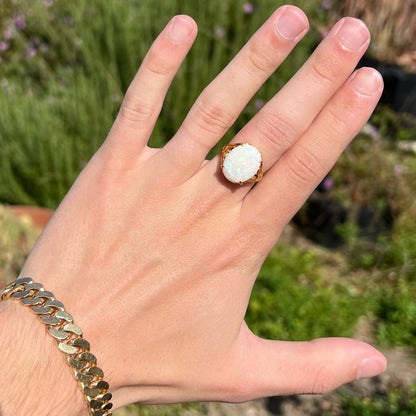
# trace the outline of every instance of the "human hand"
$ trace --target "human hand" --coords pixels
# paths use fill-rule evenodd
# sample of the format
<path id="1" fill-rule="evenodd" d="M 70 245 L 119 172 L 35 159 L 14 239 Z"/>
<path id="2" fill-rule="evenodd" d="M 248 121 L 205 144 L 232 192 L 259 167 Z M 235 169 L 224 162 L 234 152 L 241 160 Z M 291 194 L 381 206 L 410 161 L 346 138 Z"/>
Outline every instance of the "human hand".
<path id="1" fill-rule="evenodd" d="M 382 92 L 382 79 L 375 70 L 363 68 L 350 75 L 369 44 L 369 32 L 361 21 L 349 18 L 339 21 L 311 57 L 286 86 L 237 134 L 231 143 L 248 142 L 256 146 L 263 154 L 265 177 L 255 187 L 228 183 L 219 171 L 219 157 L 205 161 L 208 151 L 217 143 L 261 85 L 273 72 L 307 31 L 307 18 L 295 6 L 284 6 L 276 11 L 254 35 L 234 59 L 201 94 L 176 134 L 163 149 L 151 149 L 146 145 L 160 111 L 167 89 L 196 36 L 196 25 L 190 17 L 174 17 L 152 46 L 130 87 L 107 139 L 85 168 L 65 198 L 31 253 L 21 273 L 41 283 L 61 300 L 80 326 L 109 382 L 115 408 L 134 402 L 161 403 L 204 400 L 241 401 L 263 396 L 311 392 L 326 392 L 354 379 L 375 375 L 383 371 L 386 360 L 377 350 L 362 342 L 341 338 L 321 339 L 308 342 L 285 342 L 260 339 L 243 322 L 251 290 L 263 261 L 292 217 L 333 165 L 340 154 L 368 119 Z"/>

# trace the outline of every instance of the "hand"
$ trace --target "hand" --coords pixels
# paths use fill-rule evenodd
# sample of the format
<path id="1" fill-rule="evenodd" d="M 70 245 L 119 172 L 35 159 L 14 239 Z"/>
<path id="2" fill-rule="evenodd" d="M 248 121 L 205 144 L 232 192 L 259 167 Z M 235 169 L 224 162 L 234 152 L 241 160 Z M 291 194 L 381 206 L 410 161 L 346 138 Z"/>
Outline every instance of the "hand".
<path id="1" fill-rule="evenodd" d="M 262 396 L 310 392 L 326 392 L 354 379 L 380 374 L 385 368 L 385 358 L 369 345 L 349 339 L 335 338 L 293 343 L 260 339 L 245 325 L 244 318 L 252 287 L 263 262 L 285 226 L 330 169 L 340 154 L 369 118 L 381 94 L 383 80 L 375 70 L 363 68 L 351 74 L 369 44 L 369 32 L 361 21 L 349 17 L 338 22 L 310 58 L 291 80 L 237 135 L 231 142 L 250 142 L 263 154 L 265 177 L 255 187 L 229 184 L 219 171 L 219 157 L 205 161 L 208 151 L 217 143 L 264 81 L 270 76 L 308 29 L 307 17 L 293 5 L 278 9 L 253 36 L 240 52 L 201 94 L 176 134 L 163 149 L 151 149 L 146 145 L 159 114 L 167 89 L 196 36 L 197 27 L 188 16 L 175 16 L 152 45 L 128 91 L 107 139 L 85 168 L 65 198 L 34 248 L 21 273 L 40 282 L 60 299 L 82 329 L 110 384 L 115 408 L 134 402 L 160 403 L 203 400 L 242 401 Z"/>

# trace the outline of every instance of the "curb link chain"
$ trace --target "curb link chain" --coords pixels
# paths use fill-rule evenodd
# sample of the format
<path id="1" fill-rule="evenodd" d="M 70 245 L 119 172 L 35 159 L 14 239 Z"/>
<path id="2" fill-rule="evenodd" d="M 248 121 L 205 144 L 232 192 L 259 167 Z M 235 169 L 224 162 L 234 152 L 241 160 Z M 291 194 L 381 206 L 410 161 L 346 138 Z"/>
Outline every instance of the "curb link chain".
<path id="1" fill-rule="evenodd" d="M 110 409 L 114 406 L 110 402 L 112 395 L 108 392 L 109 386 L 107 382 L 103 380 L 104 375 L 102 370 L 96 366 L 97 360 L 95 356 L 90 353 L 90 344 L 82 336 L 82 330 L 74 324 L 72 316 L 64 310 L 64 305 L 54 297 L 52 293 L 44 290 L 42 284 L 33 282 L 31 278 L 26 277 L 15 280 L 0 291 L 0 301 L 11 299 L 19 300 L 25 306 L 29 307 L 40 319 L 46 326 L 51 336 L 55 338 L 68 363 L 86 398 L 90 416 L 112 416 Z"/>

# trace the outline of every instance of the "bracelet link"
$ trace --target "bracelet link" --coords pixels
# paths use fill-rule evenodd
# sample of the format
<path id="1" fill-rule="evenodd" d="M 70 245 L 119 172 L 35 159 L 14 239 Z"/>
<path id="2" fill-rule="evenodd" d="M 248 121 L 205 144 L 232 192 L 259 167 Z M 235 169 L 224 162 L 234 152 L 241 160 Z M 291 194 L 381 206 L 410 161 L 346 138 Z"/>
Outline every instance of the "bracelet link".
<path id="1" fill-rule="evenodd" d="M 49 334 L 56 339 L 59 348 L 63 353 L 86 400 L 90 416 L 112 416 L 110 410 L 114 405 L 110 402 L 112 395 L 108 392 L 109 386 L 107 382 L 103 380 L 104 376 L 102 369 L 96 366 L 98 360 L 90 351 L 90 344 L 82 336 L 82 329 L 74 324 L 72 316 L 64 309 L 64 305 L 54 297 L 52 293 L 44 290 L 42 284 L 33 282 L 32 278 L 24 277 L 15 280 L 0 291 L 0 302 L 9 299 L 19 300 L 23 305 L 29 307 L 39 318 L 41 322 L 45 324 Z"/>

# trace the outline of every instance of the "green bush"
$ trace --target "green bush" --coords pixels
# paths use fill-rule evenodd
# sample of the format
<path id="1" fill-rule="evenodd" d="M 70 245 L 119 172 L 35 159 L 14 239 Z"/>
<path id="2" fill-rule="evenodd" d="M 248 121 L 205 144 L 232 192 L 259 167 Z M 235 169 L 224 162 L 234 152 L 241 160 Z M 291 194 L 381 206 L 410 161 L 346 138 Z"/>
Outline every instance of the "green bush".
<path id="1" fill-rule="evenodd" d="M 252 294 L 246 318 L 249 326 L 257 335 L 272 339 L 295 340 L 307 340 L 318 337 L 327 336 L 351 336 L 359 316 L 365 313 L 365 304 L 360 303 L 360 299 L 352 288 L 346 282 L 342 282 L 338 276 L 331 276 L 322 269 L 323 265 L 322 260 L 310 252 L 300 250 L 284 244 L 278 244 L 266 260 L 261 270 Z"/>
<path id="2" fill-rule="evenodd" d="M 118 110 L 122 97 L 151 43 L 173 15 L 183 13 L 193 16 L 199 25 L 198 39 L 172 85 L 151 141 L 151 146 L 158 147 L 164 144 L 177 130 L 194 100 L 202 90 L 229 61 L 275 8 L 284 1 L 266 0 L 255 4 L 254 13 L 244 13 L 244 1 L 166 0 L 130 0 L 121 2 L 117 0 L 76 0 L 69 2 L 60 1 L 31 0 L 23 4 L 16 0 L 9 0 L 3 6 L 2 25 L 11 37 L 8 49 L 0 53 L 0 104 L 2 111 L 0 118 L 0 201 L 17 204 L 34 204 L 55 208 L 81 169 L 104 139 Z M 269 99 L 289 78 L 308 56 L 316 42 L 316 37 L 312 32 L 294 52 L 277 74 L 273 75 L 255 98 L 264 101 Z M 256 109 L 252 101 L 226 137 L 229 139 L 255 113 Z M 301 1 L 307 10 L 316 7 L 316 2 Z M 24 19 L 19 28 L 16 22 L 17 18 Z M 217 154 L 221 144 L 212 151 Z"/>
<path id="3" fill-rule="evenodd" d="M 414 416 L 416 413 L 416 385 L 414 385 L 409 388 L 394 388 L 386 395 L 380 395 L 374 394 L 369 397 L 358 397 L 347 393 L 341 394 L 341 406 L 343 411 L 342 415 L 349 416 L 349 415 L 354 416 L 358 415 L 363 416 Z"/>
<path id="4" fill-rule="evenodd" d="M 390 345 L 395 345 L 416 348 L 416 281 L 407 282 L 403 279 L 400 279 L 397 286 L 389 287 L 382 289 L 377 296 L 374 313 L 378 320 L 376 332 L 379 344 Z"/>
<path id="5" fill-rule="evenodd" d="M 416 319 L 416 232 L 414 190 L 416 186 L 416 163 L 413 155 L 402 151 L 392 142 L 384 139 L 376 130 L 372 135 L 364 134 L 358 136 L 342 157 L 331 173 L 335 186 L 331 191 L 333 196 L 350 211 L 349 221 L 338 228 L 345 241 L 343 252 L 346 258 L 347 273 L 361 273 L 362 290 L 364 294 L 363 299 L 374 316 L 374 327 L 376 338 L 381 345 L 415 347 L 416 327 L 414 323 Z M 375 218 L 388 206 L 392 216 L 391 230 L 385 230 L 375 238 L 358 227 L 354 217 L 360 206 L 371 207 L 375 213 Z M 388 110 L 387 117 L 392 118 L 392 114 Z M 380 120 L 382 112 L 376 115 Z"/>

